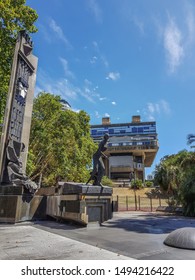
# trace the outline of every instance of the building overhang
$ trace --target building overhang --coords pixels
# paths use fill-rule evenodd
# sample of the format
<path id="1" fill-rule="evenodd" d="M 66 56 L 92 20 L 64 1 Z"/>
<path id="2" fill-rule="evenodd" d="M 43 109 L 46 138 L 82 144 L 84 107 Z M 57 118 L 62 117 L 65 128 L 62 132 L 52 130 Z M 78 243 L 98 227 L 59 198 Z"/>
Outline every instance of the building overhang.
<path id="1" fill-rule="evenodd" d="M 157 146 L 148 146 L 146 147 L 142 146 L 136 147 L 138 146 L 125 146 L 121 147 L 117 146 L 115 147 L 108 147 L 108 148 L 105 153 L 108 156 L 116 155 L 121 154 L 121 155 L 126 154 L 132 154 L 132 156 L 142 156 L 142 159 L 143 157 L 145 167 L 150 167 L 152 164 L 158 151 L 159 147 Z"/>

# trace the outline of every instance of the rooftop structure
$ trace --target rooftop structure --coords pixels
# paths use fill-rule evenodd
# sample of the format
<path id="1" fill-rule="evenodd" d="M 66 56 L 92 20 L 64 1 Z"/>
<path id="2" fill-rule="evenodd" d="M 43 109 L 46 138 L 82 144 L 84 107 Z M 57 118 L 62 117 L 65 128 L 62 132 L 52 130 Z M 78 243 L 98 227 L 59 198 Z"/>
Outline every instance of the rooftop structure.
<path id="1" fill-rule="evenodd" d="M 106 175 L 113 179 L 127 179 L 134 178 L 138 179 L 145 180 L 145 167 L 150 167 L 153 162 L 159 147 L 158 142 L 156 128 L 156 121 L 148 122 L 141 122 L 140 116 L 132 116 L 132 122 L 126 123 L 111 124 L 109 117 L 102 118 L 102 124 L 98 125 L 91 125 L 91 136 L 95 142 L 99 142 L 102 138 L 105 133 L 108 133 L 110 137 L 109 139 L 107 152 L 105 153 L 109 156 L 109 160 L 105 160 L 106 171 Z"/>
<path id="2" fill-rule="evenodd" d="M 62 99 L 61 98 L 60 102 L 62 105 L 62 110 L 66 111 L 64 110 L 70 110 L 71 108 L 71 106 L 66 100 Z"/>

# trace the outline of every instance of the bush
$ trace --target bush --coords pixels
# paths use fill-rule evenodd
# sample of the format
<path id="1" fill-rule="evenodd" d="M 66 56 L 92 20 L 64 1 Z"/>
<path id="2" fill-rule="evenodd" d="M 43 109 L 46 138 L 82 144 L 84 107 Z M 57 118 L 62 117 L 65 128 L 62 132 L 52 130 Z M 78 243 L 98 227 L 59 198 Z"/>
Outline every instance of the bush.
<path id="1" fill-rule="evenodd" d="M 136 179 L 137 180 L 133 180 L 131 183 L 131 188 L 134 189 L 140 189 L 144 187 L 142 180 Z"/>
<path id="2" fill-rule="evenodd" d="M 113 183 L 111 179 L 110 180 L 107 176 L 103 176 L 102 181 L 101 182 L 103 186 L 108 186 L 113 187 Z"/>
<path id="3" fill-rule="evenodd" d="M 148 187 L 152 187 L 153 186 L 153 182 L 151 181 L 145 181 L 145 186 Z"/>

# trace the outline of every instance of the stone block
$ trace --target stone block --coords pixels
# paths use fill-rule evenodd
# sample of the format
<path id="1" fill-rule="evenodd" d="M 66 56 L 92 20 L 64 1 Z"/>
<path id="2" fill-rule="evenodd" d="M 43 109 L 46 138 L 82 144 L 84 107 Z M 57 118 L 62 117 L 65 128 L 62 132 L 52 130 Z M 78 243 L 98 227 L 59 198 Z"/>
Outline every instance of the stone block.
<path id="1" fill-rule="evenodd" d="M 13 186 L 0 186 L 0 223 L 16 223 L 18 222 L 39 219 L 45 219 L 46 217 L 46 197 L 42 196 L 33 195 L 33 196 L 25 193 L 24 191 L 24 187 L 22 186 L 15 187 Z"/>
<path id="2" fill-rule="evenodd" d="M 94 195 L 102 195 L 100 196 L 108 195 L 112 195 L 112 188 L 107 186 L 102 187 L 100 186 L 86 185 L 86 184 L 70 182 L 66 182 L 62 184 L 61 183 L 62 193 L 63 194 L 77 194 Z"/>
<path id="3" fill-rule="evenodd" d="M 58 218 L 74 221 L 86 225 L 91 222 L 97 222 L 100 224 L 105 221 L 112 218 L 112 188 L 106 186 L 106 187 L 87 185 L 80 183 L 65 182 L 60 182 L 59 187 L 59 195 L 51 196 L 47 197 L 47 215 Z"/>

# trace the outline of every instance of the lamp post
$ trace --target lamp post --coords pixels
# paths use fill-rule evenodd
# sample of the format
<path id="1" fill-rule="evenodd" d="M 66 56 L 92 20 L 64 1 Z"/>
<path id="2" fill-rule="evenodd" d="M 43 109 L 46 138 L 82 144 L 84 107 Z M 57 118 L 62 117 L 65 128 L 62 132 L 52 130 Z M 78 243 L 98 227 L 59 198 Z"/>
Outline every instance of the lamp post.
<path id="1" fill-rule="evenodd" d="M 134 190 L 135 192 L 135 187 L 136 175 L 136 171 L 135 164 L 136 166 L 135 156 L 133 156 L 133 166 L 134 180 Z"/>

